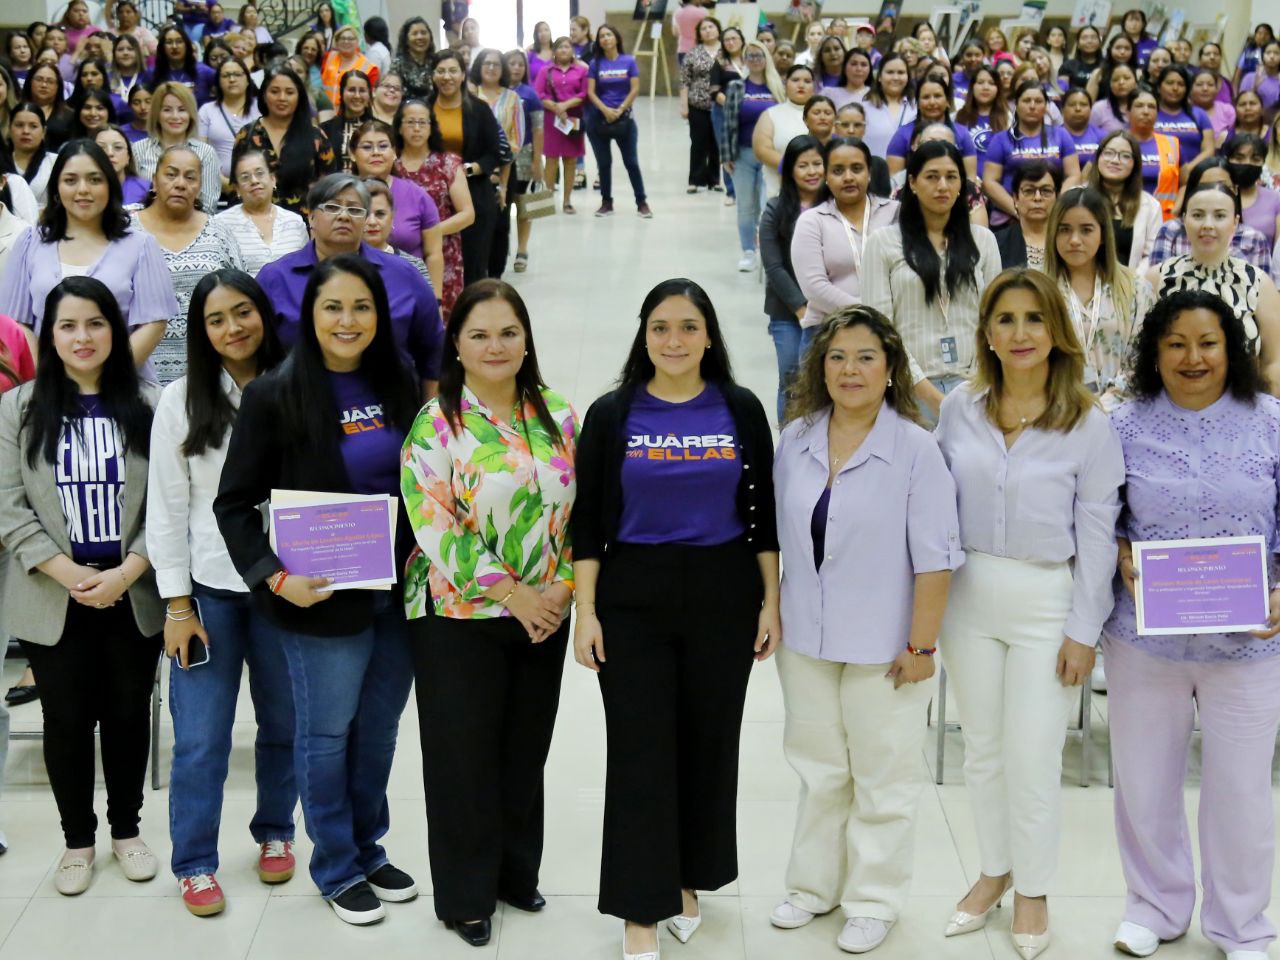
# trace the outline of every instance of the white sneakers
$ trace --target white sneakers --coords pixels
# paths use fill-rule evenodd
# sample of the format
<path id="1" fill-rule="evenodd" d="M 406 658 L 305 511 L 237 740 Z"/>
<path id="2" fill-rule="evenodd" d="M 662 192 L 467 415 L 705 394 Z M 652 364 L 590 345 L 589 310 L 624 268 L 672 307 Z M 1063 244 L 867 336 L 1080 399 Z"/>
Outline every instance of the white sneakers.
<path id="1" fill-rule="evenodd" d="M 1268 960 L 1269 956 L 1265 951 L 1243 950 L 1237 950 L 1226 953 L 1227 960 Z"/>
<path id="2" fill-rule="evenodd" d="M 1135 957 L 1148 957 L 1155 953 L 1160 944 L 1159 938 L 1152 930 L 1135 923 L 1125 921 L 1120 924 L 1113 939 L 1114 947 L 1122 953 Z"/>
<path id="3" fill-rule="evenodd" d="M 756 256 L 754 251 L 745 251 L 738 263 L 737 268 L 738 272 L 748 273 L 754 271 L 756 264 Z"/>
<path id="4" fill-rule="evenodd" d="M 891 927 L 890 923 L 874 918 L 856 917 L 847 920 L 842 931 L 837 940 L 837 946 L 845 952 L 857 954 L 869 952 L 877 947 L 884 941 Z"/>
<path id="5" fill-rule="evenodd" d="M 814 920 L 815 914 L 795 905 L 788 900 L 785 900 L 774 909 L 770 916 L 770 923 L 774 926 L 781 929 L 795 929 L 803 926 Z"/>

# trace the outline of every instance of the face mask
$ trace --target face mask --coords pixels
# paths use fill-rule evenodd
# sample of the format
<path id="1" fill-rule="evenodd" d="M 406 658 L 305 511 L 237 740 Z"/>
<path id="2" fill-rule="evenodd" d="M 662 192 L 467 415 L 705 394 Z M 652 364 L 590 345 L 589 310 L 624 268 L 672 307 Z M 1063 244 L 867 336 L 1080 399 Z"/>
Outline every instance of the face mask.
<path id="1" fill-rule="evenodd" d="M 1228 172 L 1238 189 L 1244 190 L 1253 187 L 1259 181 L 1262 171 L 1262 166 L 1257 164 L 1236 162 L 1229 162 L 1227 166 Z"/>

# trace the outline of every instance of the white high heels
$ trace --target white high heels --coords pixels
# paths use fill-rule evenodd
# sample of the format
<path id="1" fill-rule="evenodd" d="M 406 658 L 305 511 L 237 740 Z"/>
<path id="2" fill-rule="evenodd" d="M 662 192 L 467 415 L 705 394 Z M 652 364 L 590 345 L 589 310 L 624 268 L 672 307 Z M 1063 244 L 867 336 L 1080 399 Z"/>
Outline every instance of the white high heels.
<path id="1" fill-rule="evenodd" d="M 1043 934 L 1021 934 L 1015 933 L 1011 934 L 1014 945 L 1020 956 L 1025 960 L 1033 960 L 1046 950 L 1050 943 L 1050 932 L 1047 927 Z"/>
<path id="2" fill-rule="evenodd" d="M 647 951 L 634 954 L 628 952 L 626 946 L 626 923 L 624 922 L 623 930 L 622 949 L 622 954 L 623 960 L 660 960 L 660 948 L 657 942 L 656 929 L 655 930 L 655 948 L 651 951 Z"/>
<path id="3" fill-rule="evenodd" d="M 975 915 L 959 910 L 955 911 L 947 923 L 944 933 L 944 937 L 952 937 L 971 933 L 981 929 L 985 926 L 992 912 L 1000 908 L 1002 900 L 1012 886 L 1012 881 L 1010 877 L 1004 889 L 988 909 L 981 914 Z"/>

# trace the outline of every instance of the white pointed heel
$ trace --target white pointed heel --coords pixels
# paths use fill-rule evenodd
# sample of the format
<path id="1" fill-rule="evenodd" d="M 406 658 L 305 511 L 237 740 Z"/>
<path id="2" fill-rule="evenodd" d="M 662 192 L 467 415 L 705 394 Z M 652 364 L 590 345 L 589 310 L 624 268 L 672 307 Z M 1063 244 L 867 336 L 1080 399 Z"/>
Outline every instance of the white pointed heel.
<path id="1" fill-rule="evenodd" d="M 1033 960 L 1045 951 L 1050 944 L 1050 933 L 1047 927 L 1043 934 L 1023 934 L 1013 933 L 1011 936 L 1016 949 L 1023 960 Z"/>
<path id="2" fill-rule="evenodd" d="M 682 943 L 687 943 L 700 926 L 702 919 L 701 915 L 694 917 L 690 917 L 682 915 L 678 915 L 668 919 L 666 924 L 669 931 Z"/>
<path id="3" fill-rule="evenodd" d="M 626 925 L 624 921 L 622 941 L 622 954 L 623 960 L 660 960 L 660 948 L 656 942 L 656 936 L 657 932 L 655 928 L 655 946 L 654 950 L 633 954 L 628 952 L 626 946 Z"/>
<path id="4" fill-rule="evenodd" d="M 1012 887 L 1012 879 L 989 908 L 981 914 L 975 915 L 959 910 L 954 912 L 948 922 L 944 931 L 944 937 L 954 937 L 974 932 L 985 927 L 992 912 L 1000 908 L 1003 899 Z"/>

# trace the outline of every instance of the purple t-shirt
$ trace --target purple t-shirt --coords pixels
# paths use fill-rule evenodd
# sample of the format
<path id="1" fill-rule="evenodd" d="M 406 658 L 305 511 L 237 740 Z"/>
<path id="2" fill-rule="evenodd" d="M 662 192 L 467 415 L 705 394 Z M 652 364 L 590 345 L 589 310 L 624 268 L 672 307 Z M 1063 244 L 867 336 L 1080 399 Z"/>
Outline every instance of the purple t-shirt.
<path id="1" fill-rule="evenodd" d="M 1101 130 L 1092 124 L 1088 124 L 1084 132 L 1079 135 L 1072 133 L 1068 128 L 1064 127 L 1074 143 L 1079 164 L 1082 172 L 1086 165 L 1095 161 L 1099 148 L 1100 141 L 1105 135 Z"/>
<path id="2" fill-rule="evenodd" d="M 130 175 L 126 177 L 122 187 L 123 201 L 124 205 L 137 204 L 143 204 L 151 187 L 151 182 L 145 178 Z"/>
<path id="3" fill-rule="evenodd" d="M 149 135 L 145 129 L 139 129 L 130 124 L 121 128 L 127 139 L 132 143 L 136 143 L 141 141 L 147 139 Z"/>
<path id="4" fill-rule="evenodd" d="M 1145 66 L 1151 53 L 1158 48 L 1159 44 L 1157 40 L 1144 34 L 1143 37 L 1134 44 L 1135 50 L 1135 58 L 1139 66 Z"/>
<path id="5" fill-rule="evenodd" d="M 394 248 L 407 252 L 420 259 L 424 259 L 422 232 L 435 226 L 440 222 L 438 208 L 430 196 L 417 184 L 401 177 L 391 177 L 390 188 L 394 212 L 394 220 L 387 240 Z"/>
<path id="6" fill-rule="evenodd" d="M 385 420 L 379 399 L 359 371 L 347 373 L 329 371 L 328 376 L 343 433 L 339 446 L 352 492 L 363 494 L 387 494 L 398 497 L 400 493 L 400 452 L 405 436 Z"/>
<path id="7" fill-rule="evenodd" d="M 1074 140 L 1063 126 L 1044 125 L 1043 138 L 1038 134 L 1029 136 L 1015 135 L 1013 130 L 1002 131 L 993 137 L 986 156 L 987 162 L 1000 164 L 1002 168 L 1001 184 L 1006 191 L 1012 191 L 1013 174 L 1020 164 L 1033 160 L 1042 160 L 1062 166 L 1063 159 L 1076 155 Z"/>
<path id="8" fill-rule="evenodd" d="M 916 123 L 911 123 L 899 128 L 891 138 L 886 152 L 888 156 L 905 158 L 910 151 L 910 145 L 911 139 L 916 129 Z M 956 134 L 956 145 L 965 157 L 973 157 L 977 155 L 973 138 L 967 128 L 953 121 L 948 124 Z M 931 123 L 928 121 L 922 121 L 917 118 L 921 130 Z"/>
<path id="9" fill-rule="evenodd" d="M 1241 90 L 1255 90 L 1262 102 L 1264 110 L 1269 110 L 1280 101 L 1280 77 L 1267 75 L 1262 69 L 1258 69 L 1244 78 L 1241 82 Z"/>
<path id="10" fill-rule="evenodd" d="M 1159 147 L 1155 138 L 1152 137 L 1140 142 L 1142 166 L 1143 188 L 1145 192 L 1154 194 L 1159 179 L 1160 165 Z"/>
<path id="11" fill-rule="evenodd" d="M 682 403 L 670 403 L 651 396 L 646 389 L 638 390 L 625 425 L 626 452 L 622 469 L 623 506 L 618 536 L 620 542 L 639 544 L 674 543 L 699 546 L 722 544 L 740 537 L 746 530 L 736 510 L 736 494 L 742 467 L 735 424 L 721 390 L 710 384 L 697 397 Z"/>
<path id="12" fill-rule="evenodd" d="M 750 146 L 756 124 L 763 112 L 776 104 L 775 98 L 766 85 L 756 83 L 748 79 L 744 81 L 744 91 L 739 113 L 738 141 L 740 146 Z"/>
<path id="13" fill-rule="evenodd" d="M 541 57 L 530 50 L 527 55 L 529 68 L 527 82 L 532 83 L 536 82 L 537 78 L 546 67 L 550 65 L 552 61 Z"/>
<path id="14" fill-rule="evenodd" d="M 1154 127 L 1156 132 L 1172 136 L 1180 141 L 1180 153 L 1181 161 L 1184 165 L 1201 152 L 1202 138 L 1205 132 L 1212 134 L 1212 122 L 1203 109 L 1191 105 L 1190 113 L 1173 114 L 1160 109 Z"/>
<path id="15" fill-rule="evenodd" d="M 74 562 L 117 566 L 121 560 L 123 499 L 125 471 L 123 439 L 114 420 L 107 414 L 99 395 L 82 395 L 80 399 L 81 416 L 72 421 L 65 421 L 58 443 L 55 479 L 65 518 Z"/>
<path id="16" fill-rule="evenodd" d="M 957 103 L 962 103 L 967 97 L 970 86 L 970 82 L 967 72 L 958 68 L 952 75 L 952 91 L 954 99 Z"/>
<path id="17" fill-rule="evenodd" d="M 977 175 L 981 177 L 991 143 L 996 133 L 992 127 L 989 115 L 985 116 L 979 115 L 967 128 L 973 143 L 977 160 Z"/>
<path id="18" fill-rule="evenodd" d="M 631 77 L 639 77 L 638 65 L 631 55 L 621 54 L 611 60 L 601 56 L 591 61 L 588 76 L 596 80 L 596 95 L 606 105 L 612 109 L 620 107 L 630 93 Z"/>
<path id="19" fill-rule="evenodd" d="M 1280 214 L 1280 193 L 1264 187 L 1259 189 L 1254 204 L 1243 209 L 1243 223 L 1258 230 L 1266 237 L 1268 247 L 1274 247 L 1277 237 L 1276 224 L 1277 218 Z"/>

